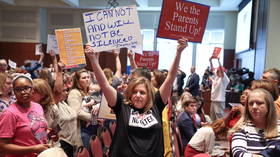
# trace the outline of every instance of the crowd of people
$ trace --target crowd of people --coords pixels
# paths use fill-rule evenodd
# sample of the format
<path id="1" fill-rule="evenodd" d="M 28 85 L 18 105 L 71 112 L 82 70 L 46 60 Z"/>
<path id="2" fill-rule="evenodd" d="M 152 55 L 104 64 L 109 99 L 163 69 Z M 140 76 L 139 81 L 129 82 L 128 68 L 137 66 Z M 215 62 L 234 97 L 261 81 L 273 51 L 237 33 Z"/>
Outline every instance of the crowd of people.
<path id="1" fill-rule="evenodd" d="M 280 70 L 273 68 L 265 71 L 260 80 L 253 80 L 252 76 L 246 81 L 246 85 L 239 89 L 242 93 L 240 97 L 240 103 L 225 111 L 226 90 L 232 82 L 230 77 L 220 62 L 219 58 L 209 58 L 209 65 L 203 77 L 200 86 L 200 77 L 195 71 L 195 67 L 191 67 L 189 76 L 179 69 L 179 65 L 183 51 L 189 45 L 186 38 L 178 39 L 178 44 L 175 57 L 169 70 L 164 70 L 140 68 L 136 65 L 131 51 L 127 52 L 132 68 L 129 76 L 121 73 L 121 64 L 118 50 L 113 50 L 112 54 L 116 61 L 116 72 L 108 68 L 102 69 L 99 63 L 99 56 L 100 52 L 96 52 L 90 45 L 85 45 L 85 55 L 93 71 L 81 69 L 71 73 L 65 70 L 65 66 L 62 62 L 58 61 L 54 52 L 50 52 L 52 59 L 52 68 L 42 67 L 44 52 L 36 63 L 25 62 L 25 65 L 17 69 L 9 69 L 5 59 L 0 59 L 0 156 L 15 157 L 39 156 L 53 147 L 60 148 L 65 156 L 71 157 L 78 156 L 82 148 L 92 154 L 97 153 L 90 144 L 98 138 L 105 129 L 109 130 L 112 141 L 108 146 L 103 142 L 103 156 L 120 157 L 164 157 L 183 156 L 187 157 L 212 156 L 232 156 L 236 157 L 255 156 L 277 156 L 280 152 L 280 142 L 279 129 L 280 105 L 279 92 Z M 112 120 L 99 118 L 98 113 L 101 107 L 101 96 L 104 95 L 108 106 L 115 115 L 116 119 Z M 205 101 L 201 94 L 202 90 L 211 90 L 211 100 L 210 115 L 205 114 L 203 109 Z M 217 147 L 217 141 L 226 141 L 230 147 Z M 218 59 L 219 67 L 213 67 L 212 60 Z M 184 78 L 186 78 L 186 83 L 184 86 Z"/>

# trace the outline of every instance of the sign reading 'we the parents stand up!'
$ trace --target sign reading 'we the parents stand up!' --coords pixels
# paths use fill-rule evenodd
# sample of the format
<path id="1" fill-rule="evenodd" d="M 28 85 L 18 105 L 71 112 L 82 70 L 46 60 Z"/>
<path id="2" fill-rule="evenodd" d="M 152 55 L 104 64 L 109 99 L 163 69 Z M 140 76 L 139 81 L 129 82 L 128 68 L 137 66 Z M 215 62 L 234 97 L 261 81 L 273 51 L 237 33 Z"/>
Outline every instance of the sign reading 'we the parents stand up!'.
<path id="1" fill-rule="evenodd" d="M 178 39 L 182 37 L 187 37 L 189 41 L 193 42 L 197 42 L 201 43 L 205 29 L 207 21 L 210 8 L 210 6 L 200 4 L 182 0 L 164 0 L 163 3 L 161 14 L 160 21 L 157 34 L 157 37 L 173 39 Z"/>

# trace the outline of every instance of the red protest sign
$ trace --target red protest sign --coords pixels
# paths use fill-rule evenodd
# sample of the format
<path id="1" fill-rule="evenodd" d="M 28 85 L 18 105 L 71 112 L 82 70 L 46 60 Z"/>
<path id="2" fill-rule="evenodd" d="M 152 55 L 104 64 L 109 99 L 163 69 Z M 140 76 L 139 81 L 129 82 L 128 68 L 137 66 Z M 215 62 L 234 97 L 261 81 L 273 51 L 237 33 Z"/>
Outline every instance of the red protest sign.
<path id="1" fill-rule="evenodd" d="M 159 56 L 159 52 L 157 51 L 143 51 L 143 55 L 139 54 L 135 54 L 135 61 L 137 66 L 140 67 L 145 67 L 151 69 L 158 69 Z"/>
<path id="2" fill-rule="evenodd" d="M 218 47 L 215 47 L 211 58 L 219 58 L 220 53 L 222 48 Z"/>
<path id="3" fill-rule="evenodd" d="M 163 3 L 162 8 L 159 25 L 157 35 L 157 37 L 173 39 L 178 39 L 182 37 L 187 37 L 189 41 L 193 42 L 197 42 L 201 43 L 205 29 L 207 21 L 210 8 L 210 6 L 199 4 L 197 3 L 180 0 L 164 0 Z"/>

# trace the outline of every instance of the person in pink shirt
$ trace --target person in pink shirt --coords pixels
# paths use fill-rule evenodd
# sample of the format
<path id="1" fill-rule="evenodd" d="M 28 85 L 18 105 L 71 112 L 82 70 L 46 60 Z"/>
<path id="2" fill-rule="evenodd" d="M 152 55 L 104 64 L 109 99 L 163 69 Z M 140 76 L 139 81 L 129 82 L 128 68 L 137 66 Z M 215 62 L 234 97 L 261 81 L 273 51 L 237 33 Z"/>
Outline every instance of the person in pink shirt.
<path id="1" fill-rule="evenodd" d="M 42 107 L 38 104 L 30 101 L 32 97 L 33 91 L 32 80 L 28 77 L 24 75 L 20 75 L 13 80 L 13 88 L 17 101 L 9 106 L 0 116 L 0 152 L 5 154 L 8 157 L 35 157 L 41 152 L 45 150 L 50 146 L 46 144 L 47 142 L 47 123 L 44 117 L 44 113 Z"/>

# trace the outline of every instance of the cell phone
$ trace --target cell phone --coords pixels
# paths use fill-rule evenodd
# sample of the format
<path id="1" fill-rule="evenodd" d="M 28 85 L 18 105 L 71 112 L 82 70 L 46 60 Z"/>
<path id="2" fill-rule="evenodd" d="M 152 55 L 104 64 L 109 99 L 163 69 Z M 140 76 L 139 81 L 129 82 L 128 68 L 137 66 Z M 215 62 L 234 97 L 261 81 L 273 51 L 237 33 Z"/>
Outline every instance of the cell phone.
<path id="1" fill-rule="evenodd" d="M 48 139 L 52 139 L 50 138 L 54 135 L 57 135 L 61 129 L 59 125 L 58 124 L 55 128 L 51 129 L 51 130 L 47 135 Z"/>

